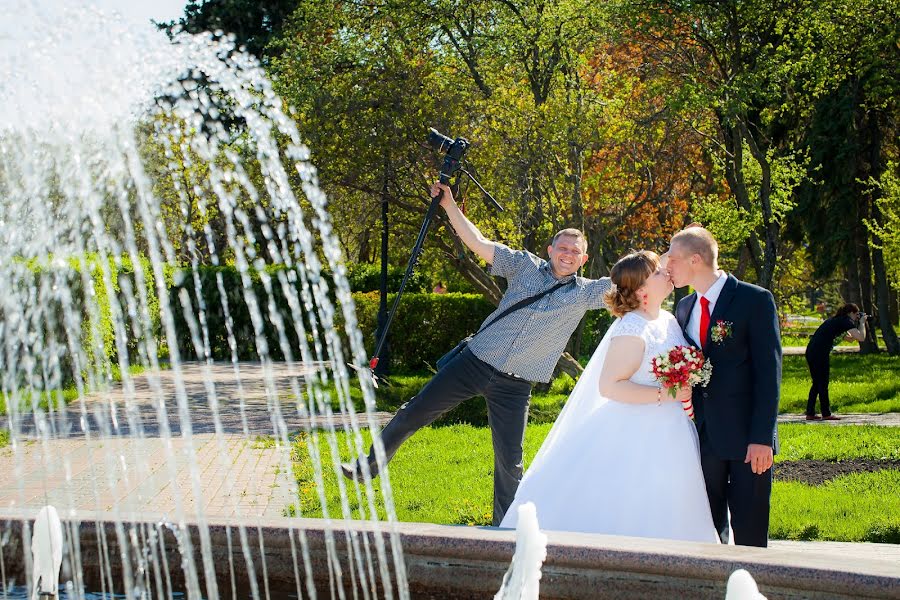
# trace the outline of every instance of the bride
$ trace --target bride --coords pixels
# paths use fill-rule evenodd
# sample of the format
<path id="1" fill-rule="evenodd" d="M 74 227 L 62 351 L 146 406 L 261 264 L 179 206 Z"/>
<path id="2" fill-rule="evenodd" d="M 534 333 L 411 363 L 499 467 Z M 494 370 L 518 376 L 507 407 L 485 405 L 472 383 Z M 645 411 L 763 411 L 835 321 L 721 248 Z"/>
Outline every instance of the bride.
<path id="1" fill-rule="evenodd" d="M 515 528 L 520 504 L 534 502 L 541 529 L 699 541 L 717 543 L 701 469 L 698 436 L 693 423 L 683 410 L 680 400 L 691 399 L 690 387 L 680 390 L 675 399 L 657 382 L 651 371 L 651 359 L 678 345 L 688 345 L 674 316 L 660 307 L 674 288 L 659 257 L 651 251 L 639 251 L 621 258 L 611 270 L 611 280 L 617 285 L 605 298 L 611 312 L 619 318 L 610 327 L 520 484 L 516 495 L 500 526 Z"/>

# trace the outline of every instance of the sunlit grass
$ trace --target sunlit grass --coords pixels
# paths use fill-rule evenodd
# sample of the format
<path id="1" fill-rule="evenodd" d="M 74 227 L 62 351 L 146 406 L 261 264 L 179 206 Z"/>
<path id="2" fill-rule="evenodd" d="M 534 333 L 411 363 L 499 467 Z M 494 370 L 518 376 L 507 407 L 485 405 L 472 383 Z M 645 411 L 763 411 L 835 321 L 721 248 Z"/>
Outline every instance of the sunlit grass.
<path id="1" fill-rule="evenodd" d="M 832 410 L 836 412 L 861 413 L 900 412 L 900 358 L 881 354 L 833 354 L 831 358 L 830 384 L 829 388 Z M 811 381 L 804 356 L 784 356 L 783 367 L 782 394 L 780 408 L 782 412 L 803 413 L 805 409 Z"/>
<path id="2" fill-rule="evenodd" d="M 884 470 L 872 473 L 858 473 L 839 477 L 819 486 L 812 486 L 796 482 L 775 482 L 772 497 L 772 509 L 770 521 L 770 538 L 778 539 L 900 543 L 900 496 L 897 492 L 900 487 L 900 470 Z"/>
<path id="3" fill-rule="evenodd" d="M 780 452 L 775 458 L 777 462 L 806 459 L 813 460 L 838 461 L 852 459 L 887 460 L 900 460 L 900 427 L 856 426 L 824 427 L 808 425 L 804 423 L 783 423 L 778 426 L 780 441 Z"/>
<path id="4" fill-rule="evenodd" d="M 389 471 L 397 515 L 401 521 L 467 525 L 487 525 L 491 523 L 493 456 L 489 428 L 466 425 L 424 428 L 403 445 L 390 465 Z M 900 512 L 897 470 L 842 477 L 825 486 L 813 487 L 795 483 L 776 482 L 773 494 L 772 537 L 782 539 L 830 539 L 850 541 L 889 541 L 897 530 Z M 900 429 L 874 426 L 811 427 L 800 424 L 779 425 L 782 446 L 777 461 L 804 459 L 843 460 L 854 458 L 879 459 L 900 459 Z M 310 438 L 304 434 L 297 439 L 293 451 L 295 473 L 300 490 L 299 505 L 304 516 L 319 517 L 324 515 L 316 486 L 308 449 Z M 362 515 L 354 483 L 342 479 L 349 491 L 349 513 L 342 512 L 337 476 L 334 470 L 330 447 L 325 436 L 319 436 L 323 456 L 326 505 L 329 516 L 358 518 Z M 526 431 L 525 458 L 527 467 L 549 431 L 550 424 L 530 425 Z M 333 440 L 343 462 L 356 454 L 351 448 L 352 438 L 338 433 Z M 382 479 L 373 481 L 379 514 L 384 518 L 384 505 L 381 494 Z M 369 444 L 368 432 L 363 432 L 364 448 Z M 362 492 L 363 506 L 368 505 Z"/>

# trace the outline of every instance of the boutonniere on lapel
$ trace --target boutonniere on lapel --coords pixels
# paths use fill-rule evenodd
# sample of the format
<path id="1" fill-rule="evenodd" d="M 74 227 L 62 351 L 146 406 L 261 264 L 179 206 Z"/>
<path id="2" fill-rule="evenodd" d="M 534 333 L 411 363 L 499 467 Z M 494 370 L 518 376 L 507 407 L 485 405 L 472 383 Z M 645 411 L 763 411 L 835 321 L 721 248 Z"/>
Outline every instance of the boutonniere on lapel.
<path id="1" fill-rule="evenodd" d="M 711 331 L 711 339 L 713 343 L 719 344 L 723 342 L 732 335 L 732 329 L 733 323 L 729 321 L 718 320 L 712 328 Z"/>

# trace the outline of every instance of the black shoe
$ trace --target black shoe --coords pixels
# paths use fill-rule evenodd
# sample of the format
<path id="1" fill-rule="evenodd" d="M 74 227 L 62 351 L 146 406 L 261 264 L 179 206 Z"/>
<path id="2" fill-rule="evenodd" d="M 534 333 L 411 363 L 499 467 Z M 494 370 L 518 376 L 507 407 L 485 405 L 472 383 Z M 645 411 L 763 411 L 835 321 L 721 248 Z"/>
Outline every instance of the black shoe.
<path id="1" fill-rule="evenodd" d="M 351 463 L 341 463 L 340 467 L 344 477 L 350 480 L 357 480 L 357 468 L 356 470 L 357 462 L 355 461 Z"/>
<path id="2" fill-rule="evenodd" d="M 364 481 L 364 477 L 360 466 L 360 462 L 357 460 L 346 463 L 341 463 L 341 471 L 345 478 L 363 483 Z M 377 476 L 377 471 L 374 467 L 370 467 L 370 474 L 373 479 Z"/>

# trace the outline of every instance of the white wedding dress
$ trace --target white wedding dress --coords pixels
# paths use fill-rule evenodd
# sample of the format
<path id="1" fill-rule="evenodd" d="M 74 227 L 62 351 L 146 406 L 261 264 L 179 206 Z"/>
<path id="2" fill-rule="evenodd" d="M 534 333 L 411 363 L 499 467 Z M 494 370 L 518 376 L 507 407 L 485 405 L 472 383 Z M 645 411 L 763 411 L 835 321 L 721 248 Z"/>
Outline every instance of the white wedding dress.
<path id="1" fill-rule="evenodd" d="M 614 322 L 592 358 L 548 436 L 523 478 L 514 500 L 500 526 L 515 528 L 519 506 L 527 502 L 535 503 L 540 529 L 685 540 L 719 543 L 710 513 L 700 461 L 698 436 L 695 427 L 678 402 L 663 400 L 662 404 L 629 404 L 602 397 L 599 393 L 599 377 L 604 360 L 615 360 L 614 356 L 606 357 L 610 339 L 620 336 L 638 336 L 644 341 L 645 347 L 642 363 L 630 380 L 641 385 L 657 385 L 650 366 L 652 358 L 686 342 L 674 316 L 662 310 L 658 319 L 648 321 L 636 313 L 629 313 Z"/>

